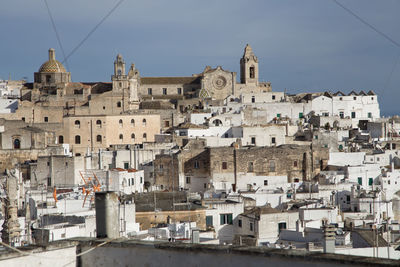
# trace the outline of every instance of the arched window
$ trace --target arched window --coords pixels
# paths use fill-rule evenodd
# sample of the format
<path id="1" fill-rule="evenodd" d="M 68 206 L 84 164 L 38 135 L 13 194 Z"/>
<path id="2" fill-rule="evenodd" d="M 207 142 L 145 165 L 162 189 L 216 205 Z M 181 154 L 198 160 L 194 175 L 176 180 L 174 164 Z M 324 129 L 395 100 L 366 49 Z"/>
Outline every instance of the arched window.
<path id="1" fill-rule="evenodd" d="M 135 125 L 135 120 L 133 119 L 131 119 L 131 126 L 134 127 Z"/>
<path id="2" fill-rule="evenodd" d="M 75 127 L 80 128 L 80 121 L 79 120 L 75 120 L 74 125 L 75 123 Z"/>
<path id="3" fill-rule="evenodd" d="M 123 120 L 121 118 L 119 121 L 119 127 L 123 127 Z"/>
<path id="4" fill-rule="evenodd" d="M 135 134 L 133 133 L 132 132 L 131 137 L 131 138 L 134 143 L 135 138 Z"/>
<path id="5" fill-rule="evenodd" d="M 146 126 L 146 119 L 143 119 L 142 121 L 142 125 L 145 126 Z"/>
<path id="6" fill-rule="evenodd" d="M 119 137 L 120 140 L 123 140 L 123 134 L 120 134 Z"/>
<path id="7" fill-rule="evenodd" d="M 102 136 L 101 135 L 97 135 L 96 137 L 96 141 L 100 143 L 102 142 Z"/>
<path id="8" fill-rule="evenodd" d="M 78 135 L 76 135 L 75 138 L 75 144 L 81 144 L 81 137 Z"/>
<path id="9" fill-rule="evenodd" d="M 219 119 L 217 119 L 213 121 L 213 123 L 215 126 L 219 126 L 222 125 L 222 121 Z"/>
<path id="10" fill-rule="evenodd" d="M 121 106 L 121 102 L 119 100 L 117 103 L 117 107 L 120 108 Z"/>
<path id="11" fill-rule="evenodd" d="M 97 120 L 96 123 L 97 127 L 101 127 L 102 123 L 101 120 Z"/>
<path id="12" fill-rule="evenodd" d="M 58 138 L 58 142 L 59 144 L 63 144 L 64 142 L 63 136 L 61 134 Z"/>
<path id="13" fill-rule="evenodd" d="M 143 141 L 146 142 L 147 140 L 147 134 L 145 133 L 143 133 Z"/>
<path id="14" fill-rule="evenodd" d="M 251 66 L 249 70 L 250 73 L 248 74 L 250 74 L 250 78 L 255 78 L 255 67 L 253 66 Z"/>
<path id="15" fill-rule="evenodd" d="M 17 139 L 14 139 L 13 145 L 14 149 L 20 149 L 20 145 L 21 145 L 20 139 L 16 138 Z"/>

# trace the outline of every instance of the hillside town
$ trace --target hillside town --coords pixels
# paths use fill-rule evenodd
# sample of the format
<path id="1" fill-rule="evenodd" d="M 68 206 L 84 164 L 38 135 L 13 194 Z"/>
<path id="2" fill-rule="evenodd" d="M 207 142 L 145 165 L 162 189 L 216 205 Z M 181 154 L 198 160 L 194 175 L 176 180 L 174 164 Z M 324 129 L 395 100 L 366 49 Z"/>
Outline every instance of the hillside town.
<path id="1" fill-rule="evenodd" d="M 274 90 L 271 82 L 259 80 L 259 59 L 251 46 L 246 44 L 242 55 L 237 55 L 241 73 L 232 72 L 220 66 L 208 66 L 189 77 L 143 77 L 135 64 L 127 65 L 122 55 L 116 55 L 111 80 L 96 82 L 76 82 L 56 56 L 54 48 L 43 52 L 43 65 L 40 61 L 33 82 L 8 80 L 0 80 L 1 241 L 16 249 L 33 245 L 48 246 L 62 240 L 80 238 L 119 238 L 147 242 L 163 241 L 172 243 L 274 248 L 284 250 L 329 253 L 400 260 L 400 117 L 381 117 L 378 95 L 370 88 L 355 91 L 347 88 L 335 91 L 305 92 L 295 94 Z"/>

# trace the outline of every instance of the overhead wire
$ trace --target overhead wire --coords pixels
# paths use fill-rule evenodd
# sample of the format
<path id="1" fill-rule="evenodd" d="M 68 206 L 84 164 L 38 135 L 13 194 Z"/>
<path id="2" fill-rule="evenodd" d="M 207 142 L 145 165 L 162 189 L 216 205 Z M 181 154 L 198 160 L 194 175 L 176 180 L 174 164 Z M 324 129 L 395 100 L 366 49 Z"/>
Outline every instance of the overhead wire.
<path id="1" fill-rule="evenodd" d="M 57 40 L 63 55 L 64 60 L 62 61 L 65 62 L 66 68 L 67 66 L 67 71 L 70 71 L 69 65 L 67 60 L 66 58 L 65 51 L 62 44 L 61 39 L 58 32 L 55 22 L 48 4 L 47 0 L 43 0 L 46 6 L 48 14 L 50 18 L 53 29 L 56 35 Z"/>
<path id="2" fill-rule="evenodd" d="M 97 29 L 117 8 L 121 5 L 124 0 L 119 0 L 116 4 L 95 26 L 82 40 L 78 43 L 64 59 L 63 63 L 75 53 L 86 41 Z"/>
<path id="3" fill-rule="evenodd" d="M 390 42 L 397 47 L 400 48 L 400 43 L 395 40 L 371 24 L 369 23 L 354 12 L 349 8 L 343 5 L 343 4 L 336 0 L 332 0 L 333 2 L 346 11 L 358 20 L 371 29 Z M 399 52 L 390 72 L 388 77 L 385 82 L 383 87 L 382 94 L 383 95 L 386 89 L 389 85 L 395 70 L 400 60 L 400 52 Z"/>

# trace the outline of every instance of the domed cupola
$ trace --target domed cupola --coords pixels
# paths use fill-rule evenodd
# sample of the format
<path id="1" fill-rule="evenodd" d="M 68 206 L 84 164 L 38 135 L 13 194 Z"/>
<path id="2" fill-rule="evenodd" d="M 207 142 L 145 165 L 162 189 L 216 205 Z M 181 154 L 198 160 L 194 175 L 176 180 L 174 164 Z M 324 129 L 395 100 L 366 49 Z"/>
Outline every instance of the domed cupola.
<path id="1" fill-rule="evenodd" d="M 41 85 L 53 86 L 59 83 L 67 83 L 71 81 L 70 77 L 70 73 L 66 71 L 66 70 L 62 63 L 55 59 L 55 50 L 51 47 L 48 52 L 49 56 L 49 59 L 41 65 L 38 72 L 34 73 L 34 82 L 43 84 Z"/>

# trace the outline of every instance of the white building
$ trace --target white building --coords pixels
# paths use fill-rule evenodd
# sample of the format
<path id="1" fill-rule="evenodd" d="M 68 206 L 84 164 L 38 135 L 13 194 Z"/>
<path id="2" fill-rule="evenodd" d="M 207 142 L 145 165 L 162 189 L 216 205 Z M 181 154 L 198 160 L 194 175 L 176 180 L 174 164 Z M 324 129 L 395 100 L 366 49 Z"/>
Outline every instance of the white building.
<path id="1" fill-rule="evenodd" d="M 110 189 L 117 192 L 121 192 L 125 194 L 140 193 L 144 191 L 144 170 L 139 171 L 134 169 L 130 169 L 126 170 L 124 169 L 116 168 L 108 171 L 109 178 Z"/>
<path id="2" fill-rule="evenodd" d="M 234 236 L 234 226 L 236 219 L 239 214 L 243 213 L 244 209 L 244 203 L 226 199 L 204 199 L 203 206 L 207 206 L 206 215 L 206 225 L 208 229 L 214 229 L 216 236 L 219 240 L 220 244 L 227 243 L 232 243 Z"/>

